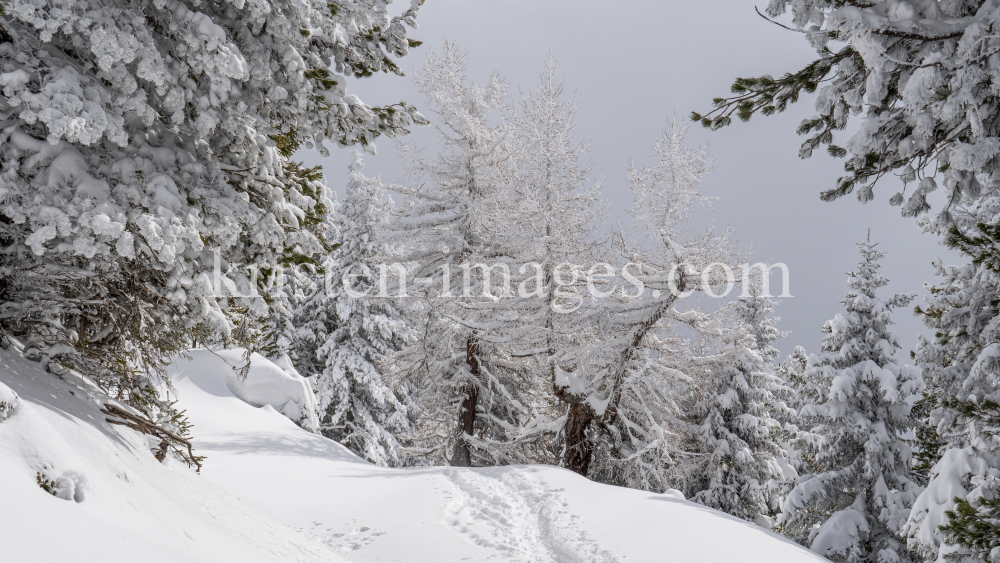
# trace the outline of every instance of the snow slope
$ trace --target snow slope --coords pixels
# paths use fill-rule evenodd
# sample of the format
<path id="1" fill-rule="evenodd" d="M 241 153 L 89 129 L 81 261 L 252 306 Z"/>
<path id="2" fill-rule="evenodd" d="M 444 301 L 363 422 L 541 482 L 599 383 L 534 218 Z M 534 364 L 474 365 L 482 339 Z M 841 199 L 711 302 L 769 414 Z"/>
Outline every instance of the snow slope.
<path id="1" fill-rule="evenodd" d="M 120 426 L 110 425 L 99 411 L 101 393 L 69 375 L 66 382 L 39 369 L 40 364 L 28 361 L 13 349 L 0 352 L 0 395 L 16 394 L 15 408 L 0 424 L 0 563 L 103 563 L 131 560 L 153 563 L 287 562 L 342 562 L 327 547 L 243 504 L 233 495 L 170 458 L 163 465 L 156 461 L 144 436 Z M 72 482 L 75 489 L 67 501 L 43 491 L 36 482 L 41 471 L 49 482 Z"/>
<path id="2" fill-rule="evenodd" d="M 89 393 L 44 372 L 12 351 L 0 351 L 0 383 L 19 395 L 15 410 L 0 424 L 0 561 L 79 562 L 116 560 L 115 553 L 141 554 L 141 561 L 402 562 L 489 561 L 560 562 L 819 562 L 823 559 L 767 531 L 697 505 L 668 496 L 599 485 L 556 467 L 525 466 L 469 470 L 445 468 L 384 469 L 364 462 L 334 442 L 302 430 L 271 406 L 255 407 L 237 398 L 225 383 L 232 367 L 208 351 L 192 351 L 192 359 L 178 361 L 171 369 L 171 379 L 194 426 L 196 453 L 207 456 L 200 476 L 177 462 L 156 463 L 144 438 L 130 430 L 105 423 Z M 35 483 L 38 470 L 57 478 L 73 471 L 83 484 L 83 502 L 59 499 L 45 492 Z"/>
<path id="3" fill-rule="evenodd" d="M 208 457 L 203 472 L 205 479 L 239 496 L 246 503 L 326 544 L 351 561 L 394 561 L 417 562 L 468 561 L 585 562 L 638 561 L 772 563 L 826 561 L 781 537 L 718 512 L 668 496 L 596 484 L 564 469 L 542 466 L 523 466 L 481 469 L 426 468 L 388 469 L 367 464 L 335 442 L 303 431 L 269 407 L 253 408 L 230 395 L 222 375 L 228 367 L 208 352 L 193 352 L 193 361 L 180 361 L 170 375 L 193 424 L 197 450 Z"/>

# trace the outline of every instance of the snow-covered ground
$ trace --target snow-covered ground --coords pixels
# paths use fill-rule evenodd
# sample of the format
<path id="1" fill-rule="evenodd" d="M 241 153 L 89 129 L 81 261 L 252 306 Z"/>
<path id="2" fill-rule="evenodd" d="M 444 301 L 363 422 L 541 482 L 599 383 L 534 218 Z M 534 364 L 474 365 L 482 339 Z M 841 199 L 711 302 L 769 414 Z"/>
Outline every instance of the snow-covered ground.
<path id="1" fill-rule="evenodd" d="M 12 350 L 0 351 L 0 404 L 16 392 L 15 409 L 0 420 L 0 562 L 113 562 L 127 555 L 145 562 L 283 562 L 342 561 L 375 562 L 517 561 L 532 562 L 819 562 L 825 560 L 772 533 L 717 512 L 673 497 L 595 484 L 559 467 L 527 466 L 467 470 L 447 468 L 387 469 L 369 465 L 334 442 L 302 430 L 271 406 L 255 407 L 236 397 L 230 364 L 208 351 L 196 351 L 173 366 L 170 377 L 194 426 L 196 453 L 207 456 L 201 476 L 172 459 L 162 465 L 154 459 L 147 439 L 131 430 L 106 423 L 93 389 L 83 389 L 79 380 L 63 382 Z M 37 482 L 39 473 L 56 485 L 62 499 L 44 492 Z"/>

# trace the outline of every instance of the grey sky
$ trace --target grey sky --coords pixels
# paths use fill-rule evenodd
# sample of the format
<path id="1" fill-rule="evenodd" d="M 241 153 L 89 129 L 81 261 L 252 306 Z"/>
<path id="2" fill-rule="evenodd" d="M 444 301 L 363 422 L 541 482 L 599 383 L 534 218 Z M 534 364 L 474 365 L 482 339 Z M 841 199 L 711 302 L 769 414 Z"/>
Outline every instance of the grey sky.
<path id="1" fill-rule="evenodd" d="M 590 0 L 427 0 L 418 19 L 421 27 L 410 34 L 425 43 L 400 62 L 409 75 L 422 64 L 427 48 L 438 48 L 446 38 L 468 50 L 468 79 L 482 82 L 497 68 L 511 86 L 511 93 L 534 88 L 545 54 L 551 50 L 568 89 L 579 91 L 578 135 L 590 141 L 596 174 L 605 174 L 604 191 L 611 199 L 610 213 L 626 221 L 630 197 L 625 181 L 626 160 L 652 163 L 652 143 L 673 110 L 685 118 L 693 111 L 708 111 L 712 97 L 725 96 L 734 77 L 798 70 L 815 56 L 800 35 L 777 27 L 757 17 L 752 0 L 702 0 L 698 2 L 629 0 L 612 4 Z M 698 210 L 697 221 L 732 225 L 741 244 L 753 244 L 756 258 L 785 262 L 791 270 L 791 298 L 784 299 L 777 308 L 781 328 L 791 334 L 777 345 L 787 355 L 797 344 L 818 352 L 823 322 L 839 311 L 847 288 L 845 273 L 859 261 L 856 244 L 870 232 L 884 254 L 883 272 L 892 282 L 882 293 L 924 293 L 923 283 L 935 280 L 930 262 L 936 256 L 952 256 L 933 235 L 922 234 L 912 219 L 904 219 L 886 202 L 899 186 L 888 182 L 875 188 L 875 201 L 863 206 L 851 195 L 831 204 L 819 201 L 818 192 L 831 186 L 842 171 L 842 163 L 820 152 L 805 162 L 797 157 L 800 138 L 793 132 L 800 120 L 813 114 L 811 95 L 783 114 L 736 124 L 715 133 L 691 123 L 690 143 L 710 142 L 717 168 L 701 186 L 707 195 L 720 197 L 712 209 Z M 405 77 L 376 77 L 348 82 L 347 89 L 371 105 L 404 100 L 424 109 L 423 100 Z M 310 164 L 323 164 L 330 186 L 341 194 L 350 152 L 336 148 L 328 159 L 311 152 L 298 155 Z M 391 140 L 380 140 L 378 156 L 368 156 L 366 172 L 397 180 L 403 172 L 396 164 Z M 912 349 L 923 326 L 907 309 L 896 314 L 897 328 L 905 352 Z M 414 130 L 416 141 L 430 140 L 430 127 Z"/>

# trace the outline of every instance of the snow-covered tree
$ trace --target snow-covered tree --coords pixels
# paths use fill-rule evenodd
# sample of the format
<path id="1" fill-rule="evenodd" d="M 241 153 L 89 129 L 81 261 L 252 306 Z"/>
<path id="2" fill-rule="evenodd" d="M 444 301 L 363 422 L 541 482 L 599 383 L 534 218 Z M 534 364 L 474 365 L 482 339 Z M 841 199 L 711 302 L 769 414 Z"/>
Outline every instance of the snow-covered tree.
<path id="1" fill-rule="evenodd" d="M 971 251 L 973 262 L 959 266 L 938 265 L 941 281 L 925 312 L 926 323 L 936 331 L 933 341 L 923 341 L 918 348 L 918 362 L 927 370 L 930 387 L 918 410 L 928 412 L 929 433 L 921 432 L 920 465 L 929 470 L 930 484 L 916 505 L 907 529 L 914 542 L 930 556 L 988 557 L 983 543 L 973 546 L 950 524 L 947 542 L 938 527 L 947 524 L 955 496 L 974 504 L 993 495 L 990 472 L 999 468 L 993 431 L 991 362 L 996 336 L 989 328 L 999 294 L 991 269 L 985 264 L 995 252 L 997 216 L 996 190 L 1000 182 L 996 145 L 1000 139 L 997 98 L 989 85 L 1000 68 L 994 29 L 1000 6 L 983 0 L 933 2 L 886 0 L 863 2 L 836 2 L 828 0 L 772 0 L 767 11 L 773 18 L 792 10 L 792 26 L 802 30 L 820 57 L 801 70 L 776 79 L 768 76 L 736 80 L 733 98 L 719 99 L 712 113 L 692 116 L 713 128 L 729 125 L 733 114 L 746 121 L 755 113 L 781 112 L 803 92 L 816 92 L 817 116 L 802 123 L 797 131 L 810 136 L 800 151 L 804 157 L 824 143 L 832 155 L 846 157 L 847 174 L 822 196 L 829 200 L 856 190 L 860 201 L 872 200 L 874 183 L 891 172 L 916 189 L 891 195 L 890 204 L 902 206 L 903 216 L 919 217 L 923 227 L 954 238 L 951 244 Z M 834 133 L 845 128 L 851 115 L 857 115 L 858 130 L 848 141 L 835 144 Z M 943 187 L 943 207 L 931 218 L 928 194 Z"/>
<path id="2" fill-rule="evenodd" d="M 695 408 L 700 420 L 695 432 L 701 456 L 684 477 L 690 499 L 746 520 L 766 524 L 771 497 L 771 482 L 781 480 L 784 476 L 779 460 L 786 456 L 781 441 L 782 424 L 771 414 L 785 407 L 774 393 L 782 388 L 774 373 L 774 361 L 779 353 L 772 343 L 783 336 L 774 325 L 773 304 L 768 296 L 763 295 L 760 270 L 755 268 L 755 274 L 748 281 L 748 293 L 735 302 L 737 321 L 725 333 L 723 346 L 712 369 L 706 396 Z"/>
<path id="3" fill-rule="evenodd" d="M 400 465 L 404 461 L 398 437 L 413 429 L 402 394 L 384 374 L 383 368 L 389 358 L 408 344 L 412 336 L 404 321 L 396 299 L 379 295 L 379 264 L 386 255 L 384 232 L 392 210 L 392 200 L 378 181 L 372 181 L 363 175 L 363 160 L 356 152 L 350 170 L 345 199 L 335 218 L 341 243 L 323 263 L 323 277 L 316 284 L 316 293 L 302 304 L 297 315 L 301 349 L 312 349 L 310 361 L 300 362 L 301 366 L 318 370 L 313 374 L 320 413 L 320 433 L 343 444 L 363 458 L 380 465 Z"/>
<path id="4" fill-rule="evenodd" d="M 517 219 L 504 225 L 519 232 L 509 237 L 524 246 L 517 254 L 522 264 L 536 264 L 542 278 L 537 286 L 539 298 L 529 303 L 536 309 L 525 317 L 525 325 L 539 325 L 528 347 L 546 350 L 544 359 L 550 379 L 554 379 L 557 361 L 554 357 L 558 351 L 566 352 L 560 340 L 566 338 L 566 317 L 556 310 L 561 309 L 555 285 L 556 268 L 561 264 L 579 264 L 593 257 L 601 227 L 601 214 L 606 205 L 601 199 L 598 183 L 591 183 L 592 164 L 582 162 L 589 152 L 589 144 L 574 140 L 578 102 L 575 97 L 565 98 L 563 80 L 556 75 L 556 60 L 550 55 L 544 64 L 537 89 L 522 96 L 512 120 L 512 150 L 516 179 L 513 189 L 506 194 L 508 208 L 516 210 Z"/>
<path id="5" fill-rule="evenodd" d="M 327 189 L 321 167 L 304 168 L 300 163 L 290 162 L 285 167 L 290 180 L 298 185 L 300 193 L 319 202 L 299 218 L 299 227 L 317 240 L 322 247 L 322 252 L 310 256 L 292 253 L 278 260 L 282 269 L 269 279 L 262 291 L 270 309 L 266 317 L 258 320 L 261 330 L 261 341 L 257 347 L 263 355 L 280 362 L 291 362 L 295 353 L 294 345 L 296 337 L 295 309 L 305 296 L 305 292 L 314 287 L 316 274 L 325 258 L 337 245 L 337 225 L 335 221 L 336 194 Z M 283 154 L 292 155 L 286 149 Z"/>
<path id="6" fill-rule="evenodd" d="M 243 364 L 239 367 L 241 374 L 249 369 L 252 353 L 260 353 L 293 373 L 297 373 L 295 362 L 299 359 L 296 352 L 295 308 L 308 293 L 314 293 L 319 281 L 316 274 L 321 268 L 321 260 L 338 245 L 330 242 L 331 237 L 336 238 L 336 225 L 333 218 L 337 197 L 326 186 L 320 167 L 304 168 L 299 163 L 289 162 L 284 166 L 287 180 L 296 187 L 302 196 L 316 200 L 316 204 L 303 210 L 298 219 L 300 233 L 295 234 L 294 239 L 311 241 L 314 252 L 307 254 L 298 253 L 299 244 L 290 246 L 278 260 L 279 269 L 269 268 L 258 271 L 258 282 L 249 295 L 230 297 L 223 312 L 234 326 L 231 332 L 214 333 L 202 325 L 195 339 L 198 344 L 207 346 L 240 347 L 245 350 Z M 290 150 L 278 149 L 283 155 L 290 155 Z"/>
<path id="7" fill-rule="evenodd" d="M 799 432 L 794 442 L 814 472 L 802 475 L 785 501 L 780 523 L 786 533 L 816 552 L 836 562 L 878 561 L 883 562 L 919 561 L 917 554 L 909 549 L 900 532 L 920 489 L 910 478 L 911 451 L 905 436 L 915 424 L 910 411 L 925 387 L 918 367 L 895 364 L 892 355 L 900 346 L 891 330 L 893 309 L 907 304 L 913 296 L 899 294 L 886 301 L 876 296 L 876 291 L 888 282 L 879 272 L 881 255 L 871 241 L 860 242 L 861 260 L 856 271 L 849 274 L 845 311 L 825 323 L 822 353 L 811 357 L 804 378 L 821 390 L 820 401 L 801 407 Z"/>
<path id="8" fill-rule="evenodd" d="M 562 464 L 573 471 L 601 480 L 641 489 L 662 491 L 670 487 L 668 471 L 679 449 L 678 420 L 693 381 L 703 380 L 707 363 L 693 349 L 692 338 L 716 332 L 720 316 L 700 313 L 695 306 L 681 307 L 681 303 L 701 287 L 702 273 L 707 270 L 706 282 L 719 294 L 726 282 L 723 268 L 707 269 L 709 264 L 722 262 L 732 267 L 734 256 L 728 232 L 718 237 L 709 228 L 704 234 L 687 237 L 681 232 L 693 204 L 706 200 L 696 188 L 701 178 L 712 168 L 707 148 L 690 149 L 684 146 L 685 129 L 675 122 L 660 135 L 655 149 L 660 161 L 653 167 L 629 167 L 629 180 L 633 195 L 633 214 L 648 240 L 646 246 L 621 240 L 619 250 L 626 269 L 616 292 L 600 302 L 584 321 L 593 324 L 596 337 L 576 371 L 557 371 L 556 395 L 569 406 L 564 432 L 565 442 Z"/>
<path id="9" fill-rule="evenodd" d="M 790 441 L 796 429 L 799 401 L 801 396 L 794 387 L 793 380 L 806 369 L 807 355 L 802 347 L 796 347 L 783 363 L 779 361 L 780 352 L 772 345 L 776 340 L 785 338 L 788 334 L 778 329 L 776 325 L 780 319 L 774 315 L 775 302 L 762 288 L 764 271 L 755 269 L 751 271 L 749 295 L 742 295 L 737 303 L 741 316 L 755 338 L 757 345 L 755 349 L 764 361 L 767 375 L 766 385 L 769 395 L 766 405 L 768 416 L 779 424 L 770 437 L 778 449 L 774 459 L 779 471 L 775 477 L 766 483 L 768 512 L 766 521 L 757 521 L 769 528 L 780 513 L 784 498 L 794 485 L 799 473 L 800 461 L 798 452 L 791 446 Z"/>
<path id="10" fill-rule="evenodd" d="M 433 156 L 405 149 L 415 187 L 392 186 L 407 198 L 397 211 L 392 241 L 400 248 L 399 261 L 410 267 L 411 316 L 419 340 L 400 357 L 401 369 L 421 409 L 419 428 L 411 439 L 427 461 L 462 466 L 524 461 L 509 445 L 531 413 L 533 381 L 520 362 L 510 356 L 512 346 L 505 332 L 516 317 L 503 312 L 511 297 L 503 294 L 500 279 L 518 245 L 501 234 L 510 232 L 504 224 L 513 221 L 504 204 L 510 184 L 508 136 L 505 124 L 490 121 L 504 108 L 505 83 L 496 72 L 485 87 L 465 81 L 465 53 L 448 42 L 439 54 L 432 51 L 415 80 L 435 117 L 442 149 Z"/>
<path id="11" fill-rule="evenodd" d="M 323 245 L 301 222 L 326 199 L 325 191 L 304 193 L 287 158 L 297 146 L 370 144 L 379 134 L 394 136 L 422 117 L 409 106 L 370 107 L 345 91 L 343 73 L 357 76 L 398 69 L 390 57 L 407 53 L 406 25 L 414 25 L 418 3 L 392 18 L 385 2 L 320 1 L 233 2 L 88 0 L 13 0 L 5 2 L 0 43 L 0 234 L 2 244 L 0 328 L 28 341 L 40 354 L 93 375 L 104 387 L 127 400 L 136 373 L 155 373 L 188 343 L 189 332 L 200 326 L 208 333 L 225 334 L 233 327 L 219 298 L 250 291 L 254 270 L 261 290 L 281 275 L 283 261 L 318 255 Z M 223 274 L 215 284 L 215 264 Z"/>
<path id="12" fill-rule="evenodd" d="M 806 379 L 806 373 L 808 369 L 808 353 L 802 346 L 796 346 L 791 354 L 778 366 L 777 371 L 779 378 L 787 386 L 789 391 L 785 398 L 789 407 L 796 412 L 805 404 L 816 404 L 822 400 L 822 391 L 820 387 L 811 385 Z"/>
<path id="13" fill-rule="evenodd" d="M 560 446 L 553 441 L 562 430 L 566 407 L 552 393 L 557 370 L 575 370 L 584 349 L 594 344 L 595 335 L 575 322 L 590 309 L 581 305 L 585 297 L 586 276 L 574 270 L 575 265 L 592 263 L 601 251 L 602 214 L 606 204 L 599 192 L 599 182 L 591 182 L 592 164 L 585 162 L 590 146 L 575 139 L 577 96 L 566 96 L 562 79 L 556 73 L 556 60 L 550 55 L 543 66 L 537 88 L 521 95 L 518 104 L 510 109 L 506 162 L 497 171 L 503 175 L 494 205 L 503 212 L 503 219 L 492 226 L 493 235 L 511 271 L 511 289 L 517 293 L 492 305 L 484 303 L 512 358 L 510 366 L 523 373 L 533 391 L 531 412 L 521 430 L 512 434 L 512 442 L 506 446 L 510 461 L 550 463 L 557 460 Z"/>
<path id="14" fill-rule="evenodd" d="M 1000 200 L 995 195 L 959 214 L 946 242 L 966 256 L 969 262 L 960 266 L 945 266 L 939 261 L 935 263 L 940 279 L 931 289 L 927 304 L 917 309 L 934 333 L 933 340 L 921 339 L 916 351 L 916 358 L 928 382 L 928 390 L 921 406 L 927 416 L 927 429 L 919 433 L 922 465 L 929 467 L 927 488 L 916 501 L 906 529 L 912 541 L 929 559 L 950 558 L 956 561 L 993 561 L 1000 552 L 995 529 L 1000 467 L 1000 393 L 997 386 L 1000 351 L 1000 321 L 997 304 L 1000 293 L 1000 261 L 997 251 L 1000 234 L 996 227 L 1000 220 Z"/>
<path id="15" fill-rule="evenodd" d="M 818 92 L 815 98 L 816 117 L 802 121 L 796 132 L 809 136 L 799 151 L 804 158 L 824 144 L 831 155 L 846 158 L 846 175 L 821 196 L 828 201 L 856 191 L 858 199 L 865 203 L 873 198 L 873 185 L 891 172 L 916 189 L 891 195 L 890 204 L 901 205 L 903 216 L 915 217 L 931 210 L 926 196 L 941 184 L 945 190 L 944 205 L 934 222 L 945 229 L 951 224 L 956 205 L 964 199 L 979 199 L 985 185 L 991 192 L 1000 180 L 1000 169 L 996 165 L 996 147 L 1000 134 L 996 93 L 985 85 L 1000 71 L 1000 56 L 993 33 L 1000 6 L 985 0 L 932 1 L 869 0 L 865 2 L 825 0 L 771 0 L 766 13 L 775 18 L 792 11 L 791 25 L 802 32 L 819 57 L 799 71 L 776 77 L 737 78 L 732 87 L 733 97 L 717 99 L 713 111 L 693 117 L 712 129 L 730 124 L 733 114 L 745 121 L 758 112 L 767 115 L 783 111 L 803 93 Z M 848 140 L 835 143 L 835 134 L 845 128 L 851 115 L 857 116 L 857 132 Z"/>
<path id="16" fill-rule="evenodd" d="M 781 352 L 773 344 L 787 335 L 775 326 L 780 319 L 775 316 L 774 308 L 775 304 L 770 295 L 765 292 L 763 282 L 764 271 L 758 266 L 748 270 L 747 287 L 736 302 L 735 306 L 741 322 L 749 332 L 752 338 L 750 346 L 760 357 L 765 366 L 774 369 Z"/>

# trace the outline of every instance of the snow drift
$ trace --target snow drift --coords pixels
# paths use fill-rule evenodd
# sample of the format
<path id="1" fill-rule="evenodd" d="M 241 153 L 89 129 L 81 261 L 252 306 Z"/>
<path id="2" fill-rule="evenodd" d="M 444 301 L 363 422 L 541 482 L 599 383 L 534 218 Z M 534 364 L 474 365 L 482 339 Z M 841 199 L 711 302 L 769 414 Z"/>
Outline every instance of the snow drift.
<path id="1" fill-rule="evenodd" d="M 176 461 L 156 462 L 145 437 L 123 427 L 108 424 L 98 410 L 101 394 L 81 380 L 63 381 L 12 351 L 0 351 L 0 399 L 5 405 L 6 419 L 0 418 L 0 472 L 5 510 L 0 511 L 0 559 L 5 561 L 58 562 L 104 562 L 125 554 L 146 561 L 259 561 L 263 562 L 366 561 L 436 562 L 458 560 L 478 561 L 573 562 L 662 561 L 820 562 L 825 560 L 763 529 L 678 498 L 600 485 L 556 467 L 524 466 L 477 469 L 428 468 L 388 469 L 367 464 L 338 444 L 297 427 L 270 402 L 252 396 L 259 408 L 241 399 L 228 383 L 235 376 L 228 364 L 209 351 L 195 351 L 170 369 L 171 380 L 194 426 L 196 453 L 207 456 L 201 476 Z M 42 480 L 56 483 L 54 495 L 39 485 Z M 261 359 L 258 367 L 271 370 Z"/>
<path id="2" fill-rule="evenodd" d="M 272 362 L 257 353 L 253 353 L 250 359 L 250 367 L 245 374 L 238 374 L 236 368 L 244 365 L 244 349 L 239 348 L 219 351 L 196 350 L 191 352 L 196 359 L 179 359 L 172 367 L 172 374 L 182 374 L 187 368 L 221 374 L 229 391 L 244 402 L 257 407 L 270 406 L 307 430 L 316 431 L 319 424 L 316 405 L 316 399 L 309 382 L 296 371 L 286 356 L 281 359 L 281 365 Z"/>

